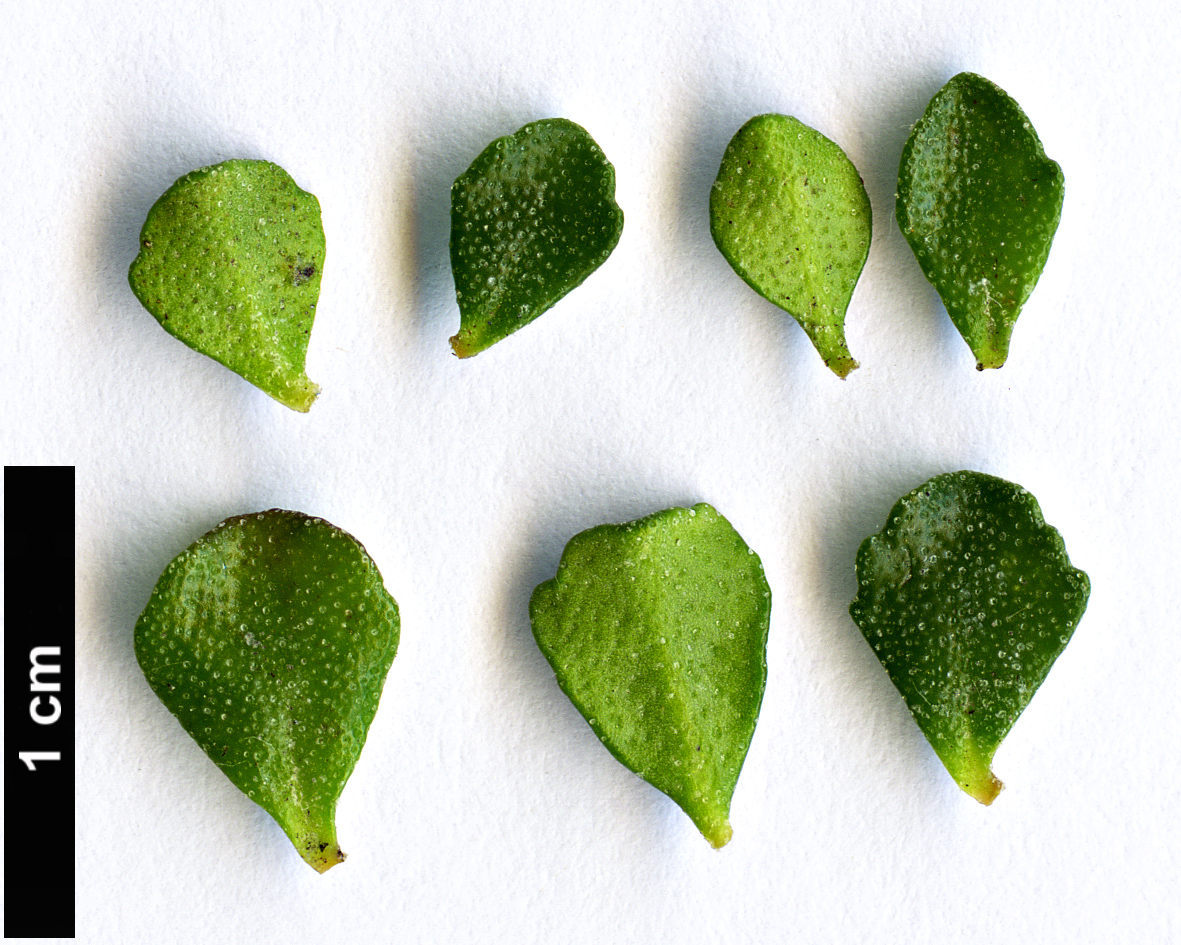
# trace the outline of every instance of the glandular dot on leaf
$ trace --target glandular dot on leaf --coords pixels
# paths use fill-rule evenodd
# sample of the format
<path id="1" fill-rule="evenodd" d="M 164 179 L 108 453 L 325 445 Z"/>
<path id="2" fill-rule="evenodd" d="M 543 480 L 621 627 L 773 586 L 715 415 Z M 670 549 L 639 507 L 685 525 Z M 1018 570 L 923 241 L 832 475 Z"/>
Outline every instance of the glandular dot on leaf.
<path id="1" fill-rule="evenodd" d="M 615 169 L 585 129 L 567 119 L 553 118 L 530 122 L 514 134 L 493 140 L 451 187 L 450 257 L 461 321 L 460 330 L 450 341 L 455 354 L 463 359 L 477 354 L 536 319 L 581 283 L 606 260 L 618 242 L 623 228 L 623 213 L 615 201 Z"/>
<path id="2" fill-rule="evenodd" d="M 672 508 L 626 524 L 597 526 L 574 536 L 566 546 L 556 576 L 535 588 L 529 606 L 534 635 L 560 686 L 614 757 L 677 803 L 715 848 L 731 839 L 729 812 L 734 790 L 754 732 L 766 681 L 766 647 L 772 597 L 760 561 L 725 518 L 706 503 L 690 508 Z"/>
<path id="3" fill-rule="evenodd" d="M 186 730 L 234 784 L 276 819 L 305 861 L 321 873 L 345 859 L 336 837 L 335 810 L 341 793 L 357 762 L 400 638 L 399 611 L 370 556 L 355 538 L 325 521 L 296 512 L 276 509 L 227 519 L 180 554 L 166 567 L 134 629 L 134 652 L 151 688 Z"/>
<path id="4" fill-rule="evenodd" d="M 316 312 L 326 249 L 318 199 L 299 188 L 283 168 L 262 160 L 232 160 L 191 172 L 175 182 L 151 208 L 141 231 L 140 250 L 129 270 L 129 282 L 136 297 L 167 331 L 192 348 L 216 360 L 292 410 L 306 413 L 320 390 L 305 373 L 306 354 Z"/>
<path id="5" fill-rule="evenodd" d="M 1005 363 L 1015 322 L 1044 269 L 1060 218 L 1064 195 L 1064 178 L 1060 166 L 1046 155 L 1036 131 L 1019 105 L 991 81 L 970 72 L 954 76 L 932 99 L 909 136 L 901 155 L 896 206 L 897 221 L 927 279 L 936 289 L 950 317 L 976 357 L 978 369 L 997 368 Z"/>
<path id="6" fill-rule="evenodd" d="M 1002 479 L 969 470 L 936 476 L 896 502 L 882 531 L 861 543 L 856 562 L 858 589 L 849 612 L 904 698 L 915 721 L 951 775 L 966 793 L 989 805 L 1003 786 L 990 769 L 993 755 L 1069 641 L 1085 610 L 1091 586 L 1086 574 L 1071 565 L 1060 532 L 1045 523 L 1038 502 L 1024 488 Z"/>
<path id="7" fill-rule="evenodd" d="M 710 228 L 717 247 L 739 276 L 759 294 L 791 315 L 805 331 L 828 367 L 842 379 L 858 366 L 845 343 L 845 317 L 855 287 L 867 259 L 872 235 L 871 204 L 856 168 L 838 145 L 793 117 L 767 113 L 750 119 L 735 135 L 726 149 L 710 198 Z"/>

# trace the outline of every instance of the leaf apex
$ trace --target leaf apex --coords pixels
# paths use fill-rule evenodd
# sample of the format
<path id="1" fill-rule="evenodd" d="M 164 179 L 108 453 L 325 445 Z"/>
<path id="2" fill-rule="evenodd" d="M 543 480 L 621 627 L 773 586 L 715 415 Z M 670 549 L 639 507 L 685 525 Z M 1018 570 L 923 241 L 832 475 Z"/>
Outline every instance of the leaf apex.
<path id="1" fill-rule="evenodd" d="M 969 782 L 960 782 L 961 788 L 970 796 L 985 806 L 990 806 L 1001 792 L 1005 786 L 989 769 L 985 769 L 984 775 Z"/>
<path id="2" fill-rule="evenodd" d="M 323 874 L 333 867 L 344 862 L 347 857 L 336 842 L 311 845 L 308 849 L 301 851 L 302 858 L 319 873 Z"/>
<path id="3" fill-rule="evenodd" d="M 722 818 L 721 822 L 716 822 L 701 830 L 703 834 L 713 849 L 721 849 L 732 839 L 733 831 L 727 818 Z"/>

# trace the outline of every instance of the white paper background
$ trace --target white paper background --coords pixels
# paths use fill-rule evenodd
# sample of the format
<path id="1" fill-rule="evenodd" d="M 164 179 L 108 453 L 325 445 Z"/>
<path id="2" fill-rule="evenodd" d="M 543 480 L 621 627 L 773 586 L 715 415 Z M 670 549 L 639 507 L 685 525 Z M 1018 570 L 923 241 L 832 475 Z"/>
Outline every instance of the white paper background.
<path id="1" fill-rule="evenodd" d="M 76 885 L 79 940 L 91 942 L 549 942 L 668 941 L 1165 942 L 1179 935 L 1177 508 L 1178 346 L 1178 14 L 1166 3 L 899 2 L 401 3 L 4 3 L 0 48 L 1 353 L 4 463 L 76 464 L 77 730 Z M 353 533 L 373 554 L 402 610 L 403 640 L 365 751 L 339 805 L 339 833 L 350 860 L 322 877 L 303 865 L 277 826 L 211 764 L 151 693 L 132 655 L 132 627 L 159 573 L 175 554 L 226 516 L 276 505 L 322 516 Z M 672 803 L 614 762 L 559 690 L 528 629 L 527 595 L 555 571 L 563 544 L 579 529 L 698 500 L 716 505 L 761 556 L 774 592 L 766 702 L 733 804 L 734 841 L 716 853 Z M 847 615 L 857 543 L 881 526 L 893 501 L 931 475 L 967 466 L 1018 481 L 1033 492 L 1095 588 L 1077 635 L 995 758 L 1007 791 L 987 810 L 958 792 Z M 272 159 L 321 200 L 329 250 L 307 371 L 324 391 L 308 416 L 294 414 L 162 331 L 131 295 L 125 277 L 147 209 L 181 173 L 234 156 Z M 1021 102 L 1068 181 L 1063 221 L 1044 276 L 1022 315 L 1005 368 L 979 374 L 892 220 L 901 144 L 933 92 L 962 69 L 984 73 Z M 449 185 L 490 139 L 552 114 L 583 123 L 616 166 L 626 231 L 608 263 L 551 312 L 474 360 L 458 362 L 446 343 L 459 324 L 447 257 Z M 827 371 L 798 327 L 749 290 L 716 252 L 707 230 L 707 195 L 727 140 L 748 117 L 770 110 L 793 114 L 841 144 L 862 173 L 874 207 L 874 244 L 847 318 L 849 344 L 863 366 L 842 383 Z"/>

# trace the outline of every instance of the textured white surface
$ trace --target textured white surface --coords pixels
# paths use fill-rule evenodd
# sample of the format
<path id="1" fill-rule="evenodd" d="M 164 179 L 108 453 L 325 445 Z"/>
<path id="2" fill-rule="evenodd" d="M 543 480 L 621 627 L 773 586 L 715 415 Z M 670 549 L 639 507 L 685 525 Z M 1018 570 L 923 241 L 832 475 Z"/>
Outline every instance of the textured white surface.
<path id="1" fill-rule="evenodd" d="M 1178 13 L 1168 3 L 908 2 L 400 3 L 225 2 L 7 4 L 0 39 L 1 452 L 5 463 L 77 464 L 77 937 L 85 942 L 333 941 L 506 942 L 708 941 L 1161 942 L 1179 935 L 1177 783 L 1181 784 L 1176 485 L 1181 323 L 1177 318 Z M 339 807 L 339 834 L 350 860 L 321 877 L 303 864 L 279 829 L 203 756 L 149 690 L 132 656 L 131 629 L 160 571 L 179 550 L 228 515 L 273 506 L 301 509 L 350 530 L 371 552 L 402 609 L 403 638 L 369 742 Z M 530 635 L 526 602 L 576 530 L 698 500 L 713 503 L 761 556 L 774 593 L 767 698 L 733 806 L 734 841 L 715 853 L 673 804 L 617 765 L 562 695 Z M 857 543 L 881 526 L 893 501 L 932 474 L 968 466 L 1013 480 L 1033 491 L 1095 589 L 1079 631 L 995 759 L 1008 790 L 987 810 L 960 793 L 936 760 L 848 615 Z M 329 250 L 307 372 L 324 390 L 308 416 L 296 415 L 164 333 L 132 297 L 125 278 L 148 207 L 183 172 L 234 156 L 272 159 L 321 200 Z M 1019 100 L 1067 178 L 1064 218 L 1045 273 L 1017 326 L 1007 366 L 979 374 L 893 222 L 893 188 L 903 139 L 937 87 L 961 69 L 984 73 Z M 465 363 L 446 344 L 458 323 L 447 257 L 449 184 L 491 138 L 550 114 L 583 123 L 616 166 L 626 228 L 615 254 L 579 289 L 525 330 Z M 745 287 L 714 249 L 707 227 L 708 190 L 729 137 L 751 114 L 791 113 L 840 143 L 863 174 L 875 215 L 873 248 L 847 318 L 849 345 L 863 366 L 842 383 L 825 369 L 800 329 Z"/>

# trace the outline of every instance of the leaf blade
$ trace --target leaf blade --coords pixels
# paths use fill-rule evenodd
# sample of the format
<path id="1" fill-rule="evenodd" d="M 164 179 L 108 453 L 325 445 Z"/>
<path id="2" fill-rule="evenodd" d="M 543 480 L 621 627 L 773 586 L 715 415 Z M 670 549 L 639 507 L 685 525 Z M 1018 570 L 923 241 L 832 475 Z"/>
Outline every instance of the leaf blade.
<path id="1" fill-rule="evenodd" d="M 536 319 L 579 285 L 607 259 L 621 236 L 624 214 L 615 202 L 615 169 L 585 129 L 566 119 L 554 118 L 531 122 L 512 135 L 493 140 L 452 186 L 450 257 L 461 319 L 460 331 L 450 340 L 454 353 L 461 358 L 474 356 Z"/>
<path id="2" fill-rule="evenodd" d="M 858 172 L 838 145 L 789 115 L 767 114 L 751 118 L 735 135 L 725 152 L 710 198 L 710 231 L 721 253 L 744 281 L 766 299 L 789 313 L 803 328 L 829 368 L 842 379 L 858 366 L 848 349 L 844 332 L 845 315 L 868 255 L 872 232 L 872 209 Z"/>
<path id="3" fill-rule="evenodd" d="M 900 163 L 896 219 L 927 279 L 936 289 L 950 317 L 976 357 L 978 369 L 999 368 L 1007 359 L 1012 331 L 1045 266 L 1060 219 L 1064 196 L 1062 167 L 1047 157 L 1039 137 L 1020 106 L 1000 88 L 975 73 L 962 73 L 952 78 L 932 99 L 904 146 Z"/>
<path id="4" fill-rule="evenodd" d="M 530 618 L 538 645 L 554 669 L 560 686 L 616 759 L 674 800 L 690 817 L 713 846 L 720 847 L 730 839 L 729 806 L 753 734 L 765 685 L 770 593 L 759 560 L 721 515 L 704 503 L 690 509 L 670 509 L 624 525 L 602 525 L 579 534 L 567 545 L 556 577 L 537 586 L 530 601 Z"/>
<path id="5" fill-rule="evenodd" d="M 180 724 L 237 787 L 262 806 L 278 822 L 307 863 L 322 872 L 344 859 L 337 842 L 334 818 L 337 801 L 359 757 L 398 643 L 401 625 L 396 603 L 385 589 L 375 565 L 355 538 L 320 519 L 278 509 L 228 519 L 183 552 L 166 567 L 134 629 L 136 657 L 151 687 Z"/>
<path id="6" fill-rule="evenodd" d="M 267 161 L 234 160 L 193 171 L 177 180 L 151 208 L 140 234 L 140 251 L 128 272 L 133 293 L 164 329 L 190 347 L 214 359 L 292 410 L 306 413 L 320 390 L 305 374 L 306 353 L 317 306 L 326 249 L 318 199 L 299 188 L 283 169 Z"/>
<path id="7" fill-rule="evenodd" d="M 990 804 L 1002 786 L 989 770 L 993 755 L 1069 641 L 1085 609 L 1090 590 L 1088 575 L 1071 565 L 1061 535 L 1045 522 L 1035 498 L 1018 485 L 968 470 L 936 476 L 898 501 L 881 532 L 864 540 L 857 553 L 858 591 L 849 613 L 883 665 L 933 749 L 960 787 L 983 803 Z"/>

